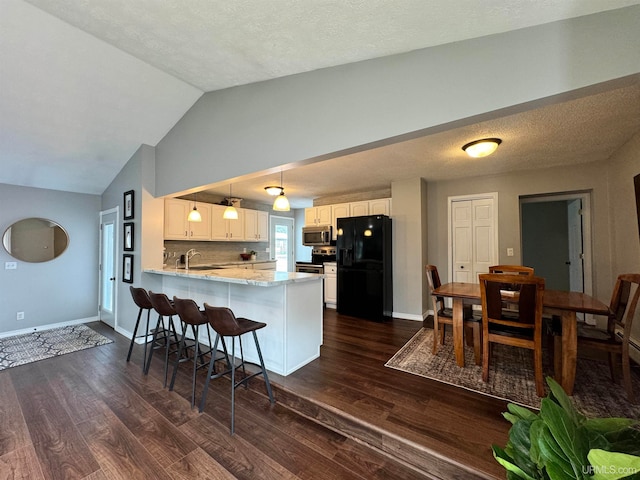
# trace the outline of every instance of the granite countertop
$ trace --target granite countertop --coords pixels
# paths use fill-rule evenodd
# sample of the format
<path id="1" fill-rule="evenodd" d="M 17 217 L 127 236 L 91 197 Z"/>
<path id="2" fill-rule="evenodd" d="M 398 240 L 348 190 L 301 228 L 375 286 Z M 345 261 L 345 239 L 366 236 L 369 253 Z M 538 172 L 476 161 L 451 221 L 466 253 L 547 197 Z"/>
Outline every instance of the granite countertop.
<path id="1" fill-rule="evenodd" d="M 189 270 L 167 267 L 163 269 L 145 269 L 144 272 L 149 273 L 203 280 L 230 283 L 251 285 L 268 287 L 300 282 L 315 281 L 323 279 L 325 275 L 296 272 L 278 272 L 270 270 L 259 270 L 236 268 L 231 268 L 204 270 Z"/>

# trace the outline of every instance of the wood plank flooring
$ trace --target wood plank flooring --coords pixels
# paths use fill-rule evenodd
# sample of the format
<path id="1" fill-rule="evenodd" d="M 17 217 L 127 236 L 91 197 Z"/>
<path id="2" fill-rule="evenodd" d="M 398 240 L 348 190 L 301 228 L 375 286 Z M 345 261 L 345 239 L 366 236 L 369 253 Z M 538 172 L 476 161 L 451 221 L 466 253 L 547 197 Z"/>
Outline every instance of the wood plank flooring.
<path id="1" fill-rule="evenodd" d="M 505 444 L 509 425 L 501 416 L 506 403 L 384 367 L 384 363 L 420 328 L 421 322 L 401 320 L 379 323 L 337 315 L 332 309 L 325 312 L 324 341 L 320 358 L 287 377 L 270 374 L 277 404 L 270 405 L 260 378 L 251 380 L 249 389 L 236 390 L 236 435 L 229 436 L 230 408 L 230 385 L 227 379 L 212 381 L 204 414 L 190 408 L 190 364 L 182 364 L 173 393 L 162 387 L 163 369 L 158 355 L 147 377 L 141 371 L 142 346 L 136 346 L 130 363 L 125 362 L 129 341 L 100 322 L 89 325 L 115 341 L 111 344 L 0 371 L 0 478 L 53 479 L 270 479 L 350 479 L 505 478 L 504 472 L 492 458 L 490 444 Z M 197 399 L 203 382 L 204 372 L 199 375 Z"/>

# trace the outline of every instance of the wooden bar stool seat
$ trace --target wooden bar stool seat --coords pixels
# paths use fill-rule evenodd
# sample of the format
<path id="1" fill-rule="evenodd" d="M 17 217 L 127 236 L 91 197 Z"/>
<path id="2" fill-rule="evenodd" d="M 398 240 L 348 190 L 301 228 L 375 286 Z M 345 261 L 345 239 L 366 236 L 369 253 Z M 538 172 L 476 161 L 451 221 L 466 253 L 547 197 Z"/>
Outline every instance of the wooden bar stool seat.
<path id="1" fill-rule="evenodd" d="M 203 412 L 210 381 L 229 373 L 231 377 L 231 419 L 230 434 L 234 434 L 235 398 L 235 389 L 239 386 L 244 384 L 246 389 L 248 380 L 262 373 L 271 405 L 275 402 L 257 337 L 256 331 L 265 327 L 266 323 L 259 322 L 244 318 L 236 318 L 231 309 L 223 307 L 214 307 L 204 303 L 205 313 L 209 323 L 216 333 L 222 337 L 231 337 L 232 341 L 230 362 L 228 370 L 218 373 L 214 373 L 215 358 L 212 356 L 209 366 L 207 377 L 202 396 L 199 411 Z M 251 364 L 261 369 L 250 375 L 246 375 L 245 364 L 250 363 L 245 361 L 242 349 L 242 340 L 241 336 L 250 332 L 252 333 L 260 364 Z M 235 337 L 239 338 L 241 359 L 240 363 L 236 364 L 235 353 Z M 241 367 L 243 371 L 243 378 L 236 382 L 235 375 L 236 370 Z"/>

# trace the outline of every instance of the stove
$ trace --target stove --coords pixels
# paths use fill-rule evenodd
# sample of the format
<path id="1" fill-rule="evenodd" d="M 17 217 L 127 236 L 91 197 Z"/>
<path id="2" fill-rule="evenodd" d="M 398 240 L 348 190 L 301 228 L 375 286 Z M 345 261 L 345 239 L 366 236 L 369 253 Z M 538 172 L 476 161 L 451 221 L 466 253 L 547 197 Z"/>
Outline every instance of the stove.
<path id="1" fill-rule="evenodd" d="M 333 246 L 329 247 L 323 246 L 313 247 L 312 254 L 312 258 L 310 262 L 306 262 L 302 261 L 296 262 L 296 272 L 323 274 L 324 272 L 324 262 L 332 262 L 336 261 L 336 248 Z"/>

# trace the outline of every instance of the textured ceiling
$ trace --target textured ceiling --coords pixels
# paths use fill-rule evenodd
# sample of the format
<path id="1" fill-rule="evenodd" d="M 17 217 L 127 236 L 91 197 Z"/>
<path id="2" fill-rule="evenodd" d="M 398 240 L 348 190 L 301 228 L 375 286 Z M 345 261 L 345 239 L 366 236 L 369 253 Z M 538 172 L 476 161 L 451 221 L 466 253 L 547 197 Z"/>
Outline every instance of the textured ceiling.
<path id="1" fill-rule="evenodd" d="M 196 101 L 203 92 L 371 58 L 373 58 L 637 4 L 640 0 L 448 0 L 406 0 L 398 3 L 385 0 L 277 0 L 261 1 L 235 0 L 0 0 L 0 183 L 101 194 L 142 142 L 154 146 Z M 391 180 L 417 174 L 433 179 L 461 175 L 460 164 L 465 174 L 488 171 L 473 164 L 458 163 L 460 138 L 474 138 L 481 132 L 499 130 L 505 142 L 495 159 L 500 168 L 522 168 L 527 160 L 543 153 L 545 162 L 606 158 L 626 138 L 638 131 L 637 118 L 627 113 L 638 97 L 629 89 L 627 98 L 597 99 L 598 105 L 567 104 L 565 108 L 615 108 L 615 124 L 626 123 L 607 140 L 581 152 L 568 143 L 584 140 L 608 128 L 601 111 L 585 110 L 582 121 L 573 128 L 561 128 L 553 133 L 558 146 L 569 145 L 567 157 L 541 152 L 532 139 L 548 137 L 551 112 L 534 114 L 470 126 L 406 142 L 392 143 L 372 150 L 286 172 L 287 193 L 299 192 L 301 201 L 346 190 L 388 186 Z M 375 161 L 393 157 L 399 169 L 383 168 Z M 246 195 L 259 189 L 246 183 Z M 357 167 L 367 163 L 366 175 Z M 317 188 L 321 177 L 324 189 Z"/>

